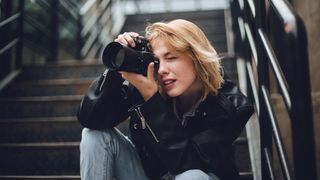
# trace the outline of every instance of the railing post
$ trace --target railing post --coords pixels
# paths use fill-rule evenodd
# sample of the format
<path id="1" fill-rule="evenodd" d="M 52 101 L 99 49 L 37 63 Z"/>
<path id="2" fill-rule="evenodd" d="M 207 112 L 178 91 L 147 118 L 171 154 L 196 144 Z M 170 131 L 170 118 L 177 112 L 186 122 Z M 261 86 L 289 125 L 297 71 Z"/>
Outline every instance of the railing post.
<path id="1" fill-rule="evenodd" d="M 24 28 L 23 23 L 24 25 L 24 11 L 25 1 L 23 0 L 19 0 L 19 7 L 18 11 L 20 12 L 20 16 L 18 20 L 18 33 L 19 41 L 17 45 L 16 60 L 16 67 L 14 68 L 18 69 L 21 68 L 22 64 L 22 60 L 23 46 Z"/>
<path id="2" fill-rule="evenodd" d="M 8 74 L 9 74 L 12 69 L 11 63 L 12 59 L 12 50 L 10 49 L 0 54 L 0 66 L 1 70 L 0 75 L 0 80 L 6 76 Z M 12 31 L 13 33 L 12 25 L 9 23 L 0 29 L 1 38 L 0 43 L 0 49 L 4 47 L 8 43 L 12 40 Z M 1 2 L 2 7 L 1 8 L 1 17 L 5 18 L 3 19 L 9 18 L 12 14 L 12 1 L 5 1 Z"/>
<path id="3" fill-rule="evenodd" d="M 262 179 L 267 180 L 272 179 L 271 170 L 267 163 L 271 161 L 267 157 L 269 154 L 272 158 L 272 133 L 270 121 L 268 120 L 268 116 L 263 98 L 262 89 L 261 87 L 264 86 L 269 89 L 269 73 L 268 63 L 265 58 L 266 56 L 262 44 L 261 40 L 259 37 L 259 29 L 264 30 L 266 29 L 266 25 L 265 16 L 266 16 L 265 9 L 266 8 L 264 0 L 255 0 L 255 16 L 256 14 L 255 21 L 256 25 L 255 32 L 256 36 L 257 52 L 258 62 L 257 66 L 258 70 L 259 94 L 259 103 L 260 109 L 259 120 L 260 124 L 261 148 L 261 158 L 262 162 L 261 163 Z"/>
<path id="4" fill-rule="evenodd" d="M 58 56 L 59 37 L 59 22 L 58 11 L 59 1 L 57 0 L 51 0 L 50 3 L 51 8 L 50 17 L 51 18 L 50 21 L 49 31 L 50 35 L 50 42 L 47 42 L 51 44 L 49 46 L 50 48 L 50 54 L 47 58 L 48 61 L 56 61 Z"/>
<path id="5" fill-rule="evenodd" d="M 83 44 L 83 38 L 81 34 L 82 28 L 83 27 L 82 22 L 82 16 L 79 12 L 78 14 L 78 18 L 76 24 L 77 22 L 77 37 L 76 52 L 76 58 L 79 60 L 83 58 L 81 54 L 81 50 L 83 46 L 84 42 Z"/>

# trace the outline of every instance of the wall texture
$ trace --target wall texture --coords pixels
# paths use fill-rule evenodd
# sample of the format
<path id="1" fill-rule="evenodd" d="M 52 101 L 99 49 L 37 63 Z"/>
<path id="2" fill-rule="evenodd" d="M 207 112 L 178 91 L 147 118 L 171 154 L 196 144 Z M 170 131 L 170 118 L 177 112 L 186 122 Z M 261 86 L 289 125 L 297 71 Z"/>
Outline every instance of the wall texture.
<path id="1" fill-rule="evenodd" d="M 320 124 L 320 30 L 319 26 L 320 22 L 320 0 L 291 0 L 291 2 L 297 12 L 304 22 L 306 27 L 308 39 L 309 59 L 310 74 L 312 90 L 313 94 L 313 100 L 314 122 L 314 127 L 316 147 L 317 163 L 318 179 L 320 179 L 320 130 L 319 132 Z"/>
<path id="2" fill-rule="evenodd" d="M 303 20 L 305 24 L 308 35 L 309 54 L 310 70 L 310 75 L 312 83 L 312 88 L 313 92 L 317 92 L 320 91 L 320 70 L 319 72 L 320 66 L 320 30 L 319 26 L 320 22 L 320 1 L 318 0 L 292 0 L 292 3 L 294 7 L 300 16 Z"/>

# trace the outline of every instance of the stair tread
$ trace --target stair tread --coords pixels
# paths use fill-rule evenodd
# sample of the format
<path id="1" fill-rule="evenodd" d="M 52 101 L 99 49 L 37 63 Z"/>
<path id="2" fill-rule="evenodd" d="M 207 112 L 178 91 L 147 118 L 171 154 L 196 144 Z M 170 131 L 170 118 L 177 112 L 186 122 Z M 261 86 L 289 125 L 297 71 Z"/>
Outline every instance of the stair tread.
<path id="1" fill-rule="evenodd" d="M 78 175 L 0 175 L 0 179 L 4 179 L 2 178 L 9 179 L 77 179 L 81 177 Z"/>
<path id="2" fill-rule="evenodd" d="M 77 117 L 75 116 L 64 116 L 60 117 L 42 117 L 34 118 L 36 117 L 26 118 L 21 118 L 1 119 L 0 117 L 0 123 L 19 123 L 36 122 L 54 122 L 70 122 L 77 121 Z"/>
<path id="3" fill-rule="evenodd" d="M 33 68 L 56 67 L 66 67 L 71 66 L 69 67 L 80 66 L 104 66 L 103 63 L 97 60 L 88 61 L 88 60 L 81 61 L 79 60 L 65 60 L 61 61 L 53 62 L 48 62 L 44 64 L 32 64 L 24 65 L 24 68 Z"/>
<path id="4" fill-rule="evenodd" d="M 95 79 L 91 77 L 88 78 L 79 78 L 61 79 L 53 79 L 35 80 L 26 80 L 21 82 L 17 82 L 13 84 L 13 86 L 17 86 L 34 85 L 69 85 L 85 83 L 89 83 L 93 81 Z"/>
<path id="5" fill-rule="evenodd" d="M 37 102 L 42 101 L 40 102 L 51 101 L 70 101 L 81 100 L 83 97 L 83 95 L 60 95 L 58 96 L 38 96 L 32 97 L 34 96 L 26 97 L 10 97 L 6 98 L 4 97 L 0 98 L 0 103 L 3 102 Z"/>
<path id="6" fill-rule="evenodd" d="M 6 143 L 0 144 L 0 148 L 38 148 L 55 147 L 78 147 L 80 143 L 79 141 L 73 142 L 68 142 L 64 141 L 66 142 L 40 142 L 22 143 Z"/>

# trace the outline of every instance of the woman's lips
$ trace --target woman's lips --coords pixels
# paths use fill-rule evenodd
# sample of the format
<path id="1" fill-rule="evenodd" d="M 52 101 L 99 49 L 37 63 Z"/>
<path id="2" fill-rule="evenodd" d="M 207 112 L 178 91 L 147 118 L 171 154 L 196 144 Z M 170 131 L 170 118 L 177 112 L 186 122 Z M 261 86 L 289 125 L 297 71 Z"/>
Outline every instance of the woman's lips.
<path id="1" fill-rule="evenodd" d="M 170 80 L 172 79 L 168 80 L 164 80 L 163 83 L 163 84 L 166 89 L 167 90 L 171 89 L 173 87 L 176 80 Z"/>

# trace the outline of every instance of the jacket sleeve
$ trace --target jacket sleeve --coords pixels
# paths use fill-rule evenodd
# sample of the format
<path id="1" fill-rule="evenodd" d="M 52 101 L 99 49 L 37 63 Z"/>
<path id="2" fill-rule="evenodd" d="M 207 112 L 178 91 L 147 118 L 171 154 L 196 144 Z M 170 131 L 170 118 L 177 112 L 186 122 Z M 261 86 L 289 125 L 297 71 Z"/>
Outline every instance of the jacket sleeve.
<path id="1" fill-rule="evenodd" d="M 91 84 L 80 104 L 77 115 L 78 121 L 85 127 L 92 129 L 101 129 L 115 126 L 128 117 L 128 110 L 130 105 L 130 101 L 128 87 L 129 86 L 123 85 L 124 80 L 121 77 L 121 75 L 114 71 L 110 71 L 106 70 L 104 74 L 94 80 Z"/>
<path id="2" fill-rule="evenodd" d="M 201 131 L 192 135 L 192 136 L 183 128 L 181 124 L 160 94 L 157 93 L 145 103 L 137 107 L 135 112 L 140 112 L 140 118 L 146 123 L 146 127 L 143 131 L 149 142 L 165 165 L 174 173 L 180 173 L 189 169 L 200 169 L 207 170 L 208 167 L 215 169 L 223 169 L 228 166 L 228 162 L 234 161 L 231 159 L 232 151 L 232 142 L 240 133 L 246 122 L 252 114 L 252 106 L 250 105 L 238 114 L 229 115 L 225 112 L 215 115 L 213 119 L 204 124 L 206 127 Z M 241 122 L 235 120 L 239 116 L 243 119 Z M 237 133 L 232 131 L 236 128 Z M 196 121 L 201 121 L 201 119 L 196 119 Z"/>

